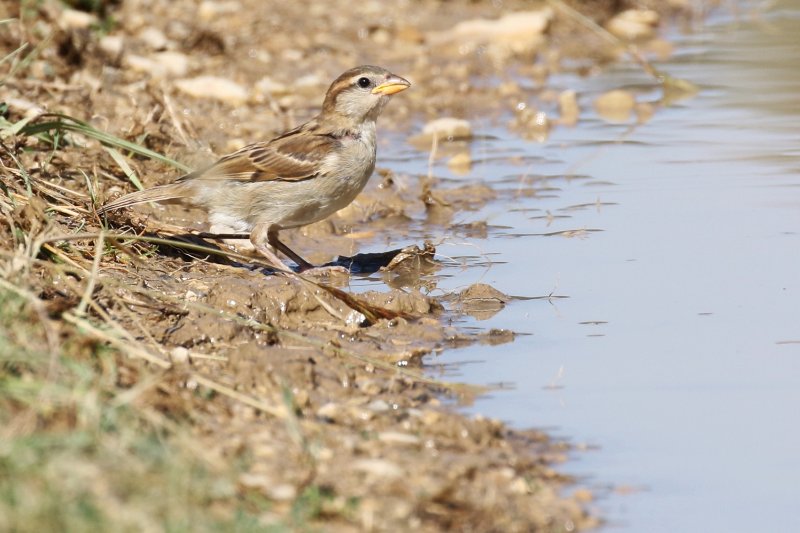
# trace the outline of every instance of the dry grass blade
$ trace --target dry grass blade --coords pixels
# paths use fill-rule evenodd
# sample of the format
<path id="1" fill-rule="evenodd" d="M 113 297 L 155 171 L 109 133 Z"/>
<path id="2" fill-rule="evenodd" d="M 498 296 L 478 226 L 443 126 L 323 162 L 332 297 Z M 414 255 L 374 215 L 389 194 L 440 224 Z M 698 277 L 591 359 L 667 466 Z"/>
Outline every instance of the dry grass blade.
<path id="1" fill-rule="evenodd" d="M 143 359 L 160 367 L 166 369 L 171 367 L 171 363 L 137 346 L 128 339 L 123 339 L 99 328 L 87 320 L 71 313 L 67 312 L 61 316 L 65 321 L 78 327 L 84 332 L 102 341 L 107 342 L 122 352 L 130 356 Z"/>
<path id="2" fill-rule="evenodd" d="M 144 187 L 134 171 L 119 151 L 109 146 L 104 146 L 104 148 L 110 155 L 121 169 L 131 183 L 139 190 L 143 190 Z"/>
<path id="3" fill-rule="evenodd" d="M 76 313 L 81 316 L 85 315 L 87 305 L 91 299 L 97 282 L 99 268 L 103 253 L 103 248 L 105 240 L 103 231 L 101 231 L 97 239 L 97 242 L 95 248 L 95 254 L 88 282 L 83 296 L 76 310 Z"/>
<path id="4" fill-rule="evenodd" d="M 547 0 L 547 3 L 581 25 L 588 29 L 612 46 L 624 49 L 635 62 L 641 66 L 644 71 L 665 87 L 665 91 L 673 93 L 689 94 L 697 92 L 697 86 L 687 80 L 673 77 L 656 68 L 653 64 L 643 57 L 636 46 L 623 41 L 574 8 L 568 5 L 562 0 Z M 671 99 L 677 99 L 673 95 Z"/>
<path id="5" fill-rule="evenodd" d="M 218 393 L 229 397 L 237 401 L 266 413 L 279 419 L 285 419 L 287 414 L 284 406 L 277 407 L 267 404 L 263 401 L 237 391 L 200 374 L 194 372 L 190 379 L 194 380 L 198 384 L 213 390 Z"/>
<path id="6" fill-rule="evenodd" d="M 34 121 L 21 128 L 18 134 L 33 136 L 43 134 L 49 134 L 54 131 L 58 133 L 71 132 L 78 133 L 94 139 L 104 145 L 126 151 L 168 164 L 183 171 L 191 170 L 188 166 L 138 144 L 120 138 L 95 128 L 88 123 L 67 115 L 59 113 L 47 113 L 41 115 Z"/>

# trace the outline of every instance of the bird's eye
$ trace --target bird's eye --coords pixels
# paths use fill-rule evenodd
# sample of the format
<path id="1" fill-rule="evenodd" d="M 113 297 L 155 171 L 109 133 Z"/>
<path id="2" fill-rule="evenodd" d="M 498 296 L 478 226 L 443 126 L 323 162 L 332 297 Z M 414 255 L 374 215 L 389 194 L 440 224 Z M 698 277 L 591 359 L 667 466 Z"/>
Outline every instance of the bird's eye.
<path id="1" fill-rule="evenodd" d="M 370 87 L 371 83 L 370 79 L 366 77 L 360 77 L 357 82 L 358 86 L 362 88 L 366 88 Z"/>

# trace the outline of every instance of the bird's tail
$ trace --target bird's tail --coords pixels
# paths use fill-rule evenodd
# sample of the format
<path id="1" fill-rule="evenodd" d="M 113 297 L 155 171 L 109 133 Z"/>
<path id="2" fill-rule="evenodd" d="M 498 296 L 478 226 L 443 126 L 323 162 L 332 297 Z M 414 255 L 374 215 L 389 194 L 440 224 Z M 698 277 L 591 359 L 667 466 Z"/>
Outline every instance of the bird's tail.
<path id="1" fill-rule="evenodd" d="M 133 192 L 120 197 L 102 206 L 97 212 L 100 214 L 142 203 L 149 202 L 160 202 L 185 198 L 189 192 L 185 183 L 173 183 L 157 186 L 149 189 Z"/>

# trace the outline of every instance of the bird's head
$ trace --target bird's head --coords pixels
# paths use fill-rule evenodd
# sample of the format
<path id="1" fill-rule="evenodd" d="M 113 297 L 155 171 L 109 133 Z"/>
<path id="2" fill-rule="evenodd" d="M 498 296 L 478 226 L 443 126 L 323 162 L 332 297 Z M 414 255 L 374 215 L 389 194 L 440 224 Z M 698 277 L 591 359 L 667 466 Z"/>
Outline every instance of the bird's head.
<path id="1" fill-rule="evenodd" d="M 410 82 L 380 67 L 372 66 L 361 66 L 349 70 L 340 75 L 331 85 L 326 95 L 322 110 L 323 115 L 332 116 L 358 124 L 368 120 L 375 120 L 392 95 L 410 87 Z"/>

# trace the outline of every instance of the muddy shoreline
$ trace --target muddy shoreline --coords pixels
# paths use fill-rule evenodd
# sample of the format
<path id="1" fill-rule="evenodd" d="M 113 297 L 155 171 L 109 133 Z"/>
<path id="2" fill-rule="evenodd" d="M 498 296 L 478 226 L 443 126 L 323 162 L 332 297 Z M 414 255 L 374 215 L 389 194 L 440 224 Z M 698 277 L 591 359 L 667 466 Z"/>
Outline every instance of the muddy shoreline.
<path id="1" fill-rule="evenodd" d="M 28 320 L 38 333 L 27 339 L 10 336 L 16 349 L 60 353 L 55 364 L 14 370 L 14 378 L 53 376 L 72 359 L 87 364 L 103 378 L 99 405 L 123 403 L 143 430 L 158 433 L 168 449 L 191 457 L 224 488 L 203 496 L 188 524 L 204 529 L 246 515 L 256 527 L 338 530 L 570 531 L 594 527 L 599 519 L 587 512 L 588 490 L 566 495 L 571 479 L 557 472 L 570 447 L 538 431 L 512 429 L 495 420 L 465 417 L 450 407 L 452 401 L 470 402 L 482 391 L 428 377 L 424 361 L 445 349 L 477 342 L 496 344 L 513 340 L 512 331 L 469 333 L 447 324 L 459 314 L 494 313 L 513 303 L 511 298 L 480 284 L 446 297 L 429 295 L 425 279 L 438 269 L 430 254 L 414 251 L 382 274 L 386 287 L 357 296 L 366 305 L 394 312 L 393 319 L 354 320 L 354 306 L 315 283 L 327 283 L 347 292 L 348 277 L 308 281 L 264 272 L 238 256 L 219 257 L 201 250 L 139 238 L 145 235 L 170 238 L 207 229 L 201 213 L 177 206 L 145 207 L 100 220 L 94 209 L 108 197 L 133 190 L 133 176 L 146 186 L 169 182 L 181 173 L 164 162 L 106 148 L 90 135 L 72 132 L 55 139 L 20 134 L 5 127 L 2 137 L 1 261 L 5 293 L 25 301 L 20 314 L 3 321 L 8 331 Z M 360 63 L 379 63 L 412 80 L 414 88 L 394 100 L 379 121 L 379 129 L 450 160 L 452 168 L 469 168 L 469 129 L 423 131 L 422 125 L 443 117 L 514 116 L 510 127 L 533 139 L 570 119 L 569 98 L 547 90 L 547 77 L 571 61 L 589 73 L 620 54 L 554 7 L 523 2 L 438 2 L 366 3 L 358 21 L 326 2 L 299 2 L 269 6 L 253 0 L 206 2 L 126 0 L 99 3 L 100 10 L 69 9 L 56 1 L 27 6 L 5 1 L 0 19 L 13 18 L 0 38 L 0 57 L 30 43 L 9 61 L 1 99 L 5 124 L 36 123 L 43 112 L 63 113 L 194 168 L 254 140 L 266 139 L 314 115 L 328 82 L 341 71 Z M 382 163 L 363 196 L 328 220 L 281 235 L 315 264 L 359 253 L 363 243 L 380 241 L 382 233 L 405 234 L 414 219 L 446 232 L 481 230 L 453 226 L 458 214 L 492 202 L 500 193 L 481 183 L 448 184 L 432 176 L 403 176 Z M 44 413 L 12 396 L 2 396 L 10 439 L 46 433 L 60 439 L 87 428 L 77 397 Z M 113 480 L 99 473 L 92 480 L 108 507 L 99 507 L 106 524 L 139 528 L 136 510 L 124 513 L 126 497 Z M 603 25 L 628 7 L 626 2 L 574 2 L 584 14 Z M 657 41 L 657 23 L 643 15 L 629 24 L 630 38 L 646 44 Z M 0 526 L 21 529 L 26 516 L 15 509 Z M 140 509 L 158 508 L 156 516 L 172 516 L 156 502 L 144 502 Z M 648 16 L 674 17 L 683 8 L 675 7 Z M 145 485 L 126 489 L 139 496 Z"/>

